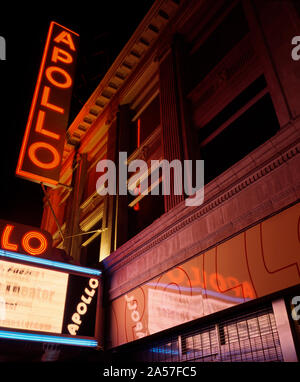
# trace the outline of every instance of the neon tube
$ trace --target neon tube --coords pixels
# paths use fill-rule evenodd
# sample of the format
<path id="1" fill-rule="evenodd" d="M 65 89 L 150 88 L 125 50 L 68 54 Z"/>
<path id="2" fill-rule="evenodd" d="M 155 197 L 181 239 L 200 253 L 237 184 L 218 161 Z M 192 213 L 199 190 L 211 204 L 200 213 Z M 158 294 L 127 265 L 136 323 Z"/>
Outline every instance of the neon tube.
<path id="1" fill-rule="evenodd" d="M 18 260 L 24 261 L 32 263 L 44 265 L 52 267 L 71 271 L 75 271 L 81 273 L 87 274 L 89 275 L 100 276 L 102 272 L 99 270 L 94 269 L 80 266 L 72 264 L 55 261 L 37 257 L 16 253 L 0 249 L 0 256 L 13 259 Z"/>
<path id="2" fill-rule="evenodd" d="M 72 345 L 92 347 L 97 347 L 98 343 L 96 340 L 77 338 L 66 337 L 46 335 L 42 334 L 24 333 L 20 332 L 6 331 L 0 330 L 0 338 L 18 340 L 23 340 L 39 342 L 47 342 L 52 343 Z"/>

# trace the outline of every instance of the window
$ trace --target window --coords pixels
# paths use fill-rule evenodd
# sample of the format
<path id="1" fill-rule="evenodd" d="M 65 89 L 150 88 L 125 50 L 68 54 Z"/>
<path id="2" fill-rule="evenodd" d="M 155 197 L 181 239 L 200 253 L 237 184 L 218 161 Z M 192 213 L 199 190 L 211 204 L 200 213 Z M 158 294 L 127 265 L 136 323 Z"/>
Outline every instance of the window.
<path id="1" fill-rule="evenodd" d="M 298 15 L 300 19 L 300 4 L 298 0 L 292 0 L 292 2 L 298 14 Z"/>
<path id="2" fill-rule="evenodd" d="M 205 162 L 205 183 L 210 181 L 269 139 L 279 130 L 279 125 L 270 95 L 266 91 L 264 78 L 260 77 L 238 96 L 224 109 L 218 114 L 205 126 L 199 129 L 198 137 L 201 155 Z"/>
<path id="3" fill-rule="evenodd" d="M 101 232 L 96 231 L 101 229 L 102 220 L 97 222 L 94 226 L 90 228 L 89 233 L 82 235 L 82 241 L 81 248 L 80 261 L 81 265 L 91 267 L 95 266 L 99 262 L 100 254 L 101 236 Z"/>
<path id="4" fill-rule="evenodd" d="M 158 94 L 139 115 L 135 119 L 135 149 L 130 157 L 128 161 L 130 164 L 131 160 L 141 159 L 148 163 L 148 169 L 150 166 L 151 160 L 161 159 L 162 153 L 160 127 L 160 98 Z M 148 195 L 141 195 L 141 189 L 143 189 L 143 183 L 141 187 L 136 187 L 135 193 L 134 197 L 131 193 L 128 197 L 128 238 L 130 238 L 137 234 L 152 223 L 156 219 L 164 213 L 164 198 L 161 192 L 157 195 L 151 195 L 150 182 L 150 173 L 144 174 L 145 178 L 145 185 L 148 181 Z M 128 173 L 131 177 L 134 174 Z"/>
<path id="5" fill-rule="evenodd" d="M 139 147 L 154 131 L 160 124 L 160 98 L 158 94 L 140 115 L 135 124 L 136 133 L 136 137 L 137 147 Z"/>
<path id="6" fill-rule="evenodd" d="M 223 11 L 223 20 L 200 46 L 191 47 L 189 59 L 189 88 L 187 96 L 191 103 L 192 125 L 197 134 L 198 138 L 195 149 L 198 153 L 198 158 L 204 160 L 204 182 L 208 183 L 276 134 L 279 129 L 279 125 L 268 87 L 258 55 L 250 37 L 248 25 L 241 2 L 225 15 L 225 11 L 221 9 L 218 18 Z"/>
<path id="7" fill-rule="evenodd" d="M 238 4 L 224 19 L 221 23 L 210 35 L 195 53 L 193 53 L 190 59 L 189 68 L 188 72 L 192 75 L 189 79 L 189 89 L 191 90 L 195 83 L 201 82 L 205 77 L 232 48 L 247 34 L 249 30 L 246 18 L 243 11 L 242 5 Z"/>
<path id="8" fill-rule="evenodd" d="M 148 226 L 155 220 L 161 216 L 164 212 L 164 200 L 163 195 L 145 195 L 138 203 L 138 208 L 134 209 L 129 207 L 129 237 L 133 237 L 133 236 L 141 231 Z"/>

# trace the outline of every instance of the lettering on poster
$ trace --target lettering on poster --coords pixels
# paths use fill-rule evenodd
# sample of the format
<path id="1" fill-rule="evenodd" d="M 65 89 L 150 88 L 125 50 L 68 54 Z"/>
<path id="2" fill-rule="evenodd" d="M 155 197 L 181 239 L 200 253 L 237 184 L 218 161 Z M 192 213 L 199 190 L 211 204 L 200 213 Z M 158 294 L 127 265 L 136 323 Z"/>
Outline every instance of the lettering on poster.
<path id="1" fill-rule="evenodd" d="M 64 273 L 21 264 L 17 264 L 0 260 L 0 326 L 10 328 L 42 331 L 56 333 L 61 333 L 68 279 L 68 274 Z"/>

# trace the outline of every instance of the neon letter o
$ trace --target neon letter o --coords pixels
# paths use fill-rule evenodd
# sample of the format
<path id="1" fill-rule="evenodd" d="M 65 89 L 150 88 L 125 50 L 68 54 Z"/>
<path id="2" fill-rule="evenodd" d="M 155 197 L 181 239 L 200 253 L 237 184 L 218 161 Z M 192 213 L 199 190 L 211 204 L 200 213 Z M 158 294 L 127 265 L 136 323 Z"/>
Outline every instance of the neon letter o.
<path id="1" fill-rule="evenodd" d="M 57 150 L 51 145 L 47 143 L 43 142 L 36 142 L 31 145 L 28 151 L 28 154 L 31 161 L 37 166 L 41 168 L 50 170 L 55 168 L 59 165 L 60 161 L 60 156 Z M 51 152 L 53 159 L 50 163 L 45 163 L 39 160 L 36 156 L 36 152 L 38 148 L 43 148 Z"/>
<path id="2" fill-rule="evenodd" d="M 51 66 L 47 68 L 45 73 L 48 80 L 55 86 L 61 88 L 69 88 L 72 84 L 72 80 L 70 76 L 65 70 L 55 66 Z M 53 73 L 55 72 L 59 73 L 65 78 L 65 82 L 59 82 L 53 78 Z"/>
<path id="3" fill-rule="evenodd" d="M 30 231 L 24 235 L 22 239 L 22 245 L 25 251 L 30 254 L 33 255 L 40 255 L 46 251 L 48 244 L 46 237 L 41 233 L 36 231 Z M 33 247 L 29 244 L 31 239 L 35 239 L 39 240 L 40 244 L 38 247 Z"/>

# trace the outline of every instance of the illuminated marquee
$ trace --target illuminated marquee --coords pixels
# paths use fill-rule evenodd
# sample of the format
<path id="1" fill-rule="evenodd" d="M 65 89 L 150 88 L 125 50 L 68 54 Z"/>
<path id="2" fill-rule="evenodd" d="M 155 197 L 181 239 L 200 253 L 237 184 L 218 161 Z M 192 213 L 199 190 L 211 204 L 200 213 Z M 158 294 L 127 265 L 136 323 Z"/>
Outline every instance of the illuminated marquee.
<path id="1" fill-rule="evenodd" d="M 48 232 L 29 226 L 11 222 L 5 221 L 0 219 L 0 247 L 5 250 L 37 256 L 50 256 L 52 248 L 52 237 Z"/>
<path id="2" fill-rule="evenodd" d="M 79 39 L 78 34 L 54 22 L 51 22 L 47 38 L 43 56 L 27 124 L 16 171 L 17 175 L 35 182 L 42 182 L 50 186 L 57 185 L 59 178 L 63 150 L 65 139 L 65 133 L 68 122 L 69 112 L 75 68 Z"/>
<path id="3" fill-rule="evenodd" d="M 0 249 L 0 338 L 19 340 L 35 341 L 94 347 L 98 345 L 96 322 L 99 310 L 100 284 L 101 271 L 68 263 L 59 262 Z M 72 333 L 68 328 L 70 323 L 74 318 L 78 322 L 78 326 Z M 82 295 L 83 291 L 87 296 Z M 75 309 L 77 313 L 73 314 Z"/>
<path id="4" fill-rule="evenodd" d="M 1 298 L 0 305 L 0 326 L 4 328 L 9 328 L 24 329 L 54 333 L 61 333 L 63 320 L 68 278 L 68 274 L 51 270 L 0 260 L 0 274 L 1 278 L 0 287 L 0 294 Z"/>

